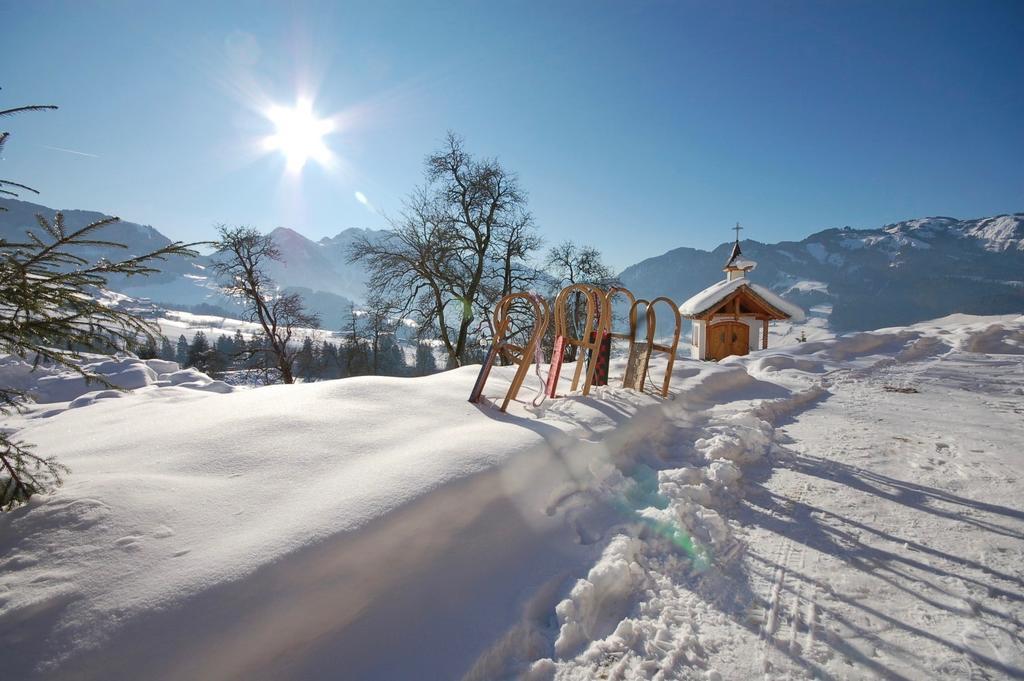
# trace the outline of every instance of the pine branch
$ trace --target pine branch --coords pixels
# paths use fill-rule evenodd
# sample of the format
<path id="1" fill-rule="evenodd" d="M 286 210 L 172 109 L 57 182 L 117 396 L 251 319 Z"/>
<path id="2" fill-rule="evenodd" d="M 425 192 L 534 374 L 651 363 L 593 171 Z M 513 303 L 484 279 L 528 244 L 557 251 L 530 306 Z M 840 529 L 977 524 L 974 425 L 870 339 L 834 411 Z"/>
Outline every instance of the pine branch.
<path id="1" fill-rule="evenodd" d="M 160 331 L 155 323 L 101 302 L 95 294 L 107 286 L 107 278 L 113 274 L 128 276 L 147 275 L 158 271 L 153 263 L 172 256 L 191 257 L 197 254 L 191 247 L 199 245 L 176 242 L 147 253 L 119 260 L 101 259 L 92 262 L 71 251 L 82 247 L 125 248 L 124 244 L 98 237 L 98 231 L 116 222 L 118 218 L 106 218 L 69 232 L 65 227 L 63 213 L 58 213 L 52 222 L 37 216 L 44 233 L 27 232 L 27 243 L 12 243 L 0 240 L 0 350 L 31 362 L 34 368 L 44 363 L 62 367 L 104 387 L 122 389 L 105 377 L 85 369 L 81 366 L 82 352 L 108 353 L 119 347 L 132 346 L 140 342 L 155 343 Z M 27 446 L 0 435 L 0 511 L 26 501 L 31 495 L 57 487 L 66 469 L 52 459 L 34 455 Z M 0 387 L 0 412 L 8 413 L 19 408 L 28 396 L 15 390 Z"/>
<path id="2" fill-rule="evenodd" d="M 0 185 L 7 186 L 11 186 L 15 187 L 38 194 L 40 193 L 33 188 L 19 183 L 7 180 L 0 180 Z M 4 138 L 5 140 L 8 133 L 3 133 L 3 137 L 0 137 L 0 144 Z"/>
<path id="3" fill-rule="evenodd" d="M 38 111 L 53 110 L 59 109 L 56 105 L 30 105 L 3 110 L 0 110 L 0 117 L 4 117 L 18 114 L 18 113 Z"/>
<path id="4" fill-rule="evenodd" d="M 63 484 L 63 476 L 71 470 L 59 463 L 52 457 L 40 457 L 32 452 L 33 447 L 23 442 L 10 440 L 6 434 L 0 433 L 0 511 L 11 510 L 14 506 L 26 502 L 34 494 L 59 487 Z"/>

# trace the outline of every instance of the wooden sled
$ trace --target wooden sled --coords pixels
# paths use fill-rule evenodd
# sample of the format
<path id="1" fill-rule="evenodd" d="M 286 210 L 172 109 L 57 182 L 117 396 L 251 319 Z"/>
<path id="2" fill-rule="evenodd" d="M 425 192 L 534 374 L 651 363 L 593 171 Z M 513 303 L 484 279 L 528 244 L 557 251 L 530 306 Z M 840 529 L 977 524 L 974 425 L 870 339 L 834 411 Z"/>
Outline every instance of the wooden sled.
<path id="1" fill-rule="evenodd" d="M 622 295 L 626 297 L 630 305 L 627 316 L 628 322 L 628 330 L 624 332 L 615 332 L 612 322 L 615 320 L 610 316 L 608 335 L 610 341 L 609 348 L 609 354 L 610 356 L 611 346 L 618 340 L 628 340 L 627 357 L 632 355 L 636 338 L 637 326 L 637 321 L 636 310 L 633 304 L 636 300 L 634 295 L 627 288 L 615 286 L 610 288 L 605 295 L 607 306 L 610 312 L 613 310 L 613 300 L 616 295 Z"/>
<path id="2" fill-rule="evenodd" d="M 660 392 L 663 397 L 668 397 L 670 383 L 681 330 L 681 316 L 675 303 L 669 298 L 662 296 L 650 301 L 635 298 L 630 309 L 630 320 L 634 338 L 631 344 L 623 386 L 643 393 L 647 377 L 650 358 L 655 351 L 668 354 L 668 361 Z M 660 302 L 667 304 L 672 311 L 675 323 L 672 339 L 668 345 L 654 343 L 657 323 L 655 305 Z M 645 306 L 646 328 L 646 339 L 642 342 L 635 341 L 637 309 L 641 305 Z"/>
<path id="3" fill-rule="evenodd" d="M 656 317 L 652 306 L 649 301 L 642 299 L 634 299 L 630 307 L 629 316 L 632 334 L 626 368 L 622 386 L 642 393 L 647 375 L 649 361 L 653 349 L 656 324 Z M 635 336 L 637 331 L 637 311 L 640 306 L 645 306 L 645 318 L 646 340 L 638 341 Z"/>
<path id="4" fill-rule="evenodd" d="M 494 313 L 494 337 L 471 393 L 469 402 L 478 403 L 482 398 L 483 390 L 494 362 L 499 355 L 505 357 L 518 367 L 500 409 L 505 412 L 510 401 L 515 399 L 528 373 L 531 362 L 550 321 L 550 311 L 547 303 L 542 297 L 526 293 L 515 293 L 504 296 L 497 304 Z M 526 301 L 532 310 L 534 322 L 532 331 L 526 344 L 522 346 L 510 342 L 505 337 L 509 330 L 511 309 L 516 301 Z"/>
<path id="5" fill-rule="evenodd" d="M 566 347 L 572 345 L 578 347 L 576 366 L 570 390 L 577 390 L 584 364 L 588 365 L 583 387 L 583 394 L 587 396 L 594 381 L 595 373 L 600 360 L 601 347 L 605 339 L 611 317 L 606 295 L 599 289 L 586 284 L 573 284 L 561 290 L 555 300 L 554 306 L 555 328 L 555 338 L 546 390 L 548 397 L 556 398 L 557 386 Z M 586 302 L 586 316 L 580 338 L 575 338 L 568 335 L 567 313 L 567 301 L 570 295 L 584 295 Z"/>

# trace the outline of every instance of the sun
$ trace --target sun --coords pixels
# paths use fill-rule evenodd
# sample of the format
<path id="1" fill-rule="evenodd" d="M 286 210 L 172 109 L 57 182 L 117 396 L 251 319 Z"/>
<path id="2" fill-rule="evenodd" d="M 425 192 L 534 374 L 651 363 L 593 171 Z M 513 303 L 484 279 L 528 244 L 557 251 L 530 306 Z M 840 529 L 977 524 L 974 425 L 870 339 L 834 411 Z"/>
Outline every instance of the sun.
<path id="1" fill-rule="evenodd" d="M 311 100 L 300 99 L 294 107 L 272 106 L 264 114 L 275 125 L 275 133 L 264 140 L 267 149 L 281 151 L 286 159 L 286 167 L 289 172 L 299 173 L 311 158 L 324 167 L 331 165 L 333 154 L 324 141 L 324 137 L 334 131 L 334 123 L 329 119 L 319 119 L 313 111 Z"/>

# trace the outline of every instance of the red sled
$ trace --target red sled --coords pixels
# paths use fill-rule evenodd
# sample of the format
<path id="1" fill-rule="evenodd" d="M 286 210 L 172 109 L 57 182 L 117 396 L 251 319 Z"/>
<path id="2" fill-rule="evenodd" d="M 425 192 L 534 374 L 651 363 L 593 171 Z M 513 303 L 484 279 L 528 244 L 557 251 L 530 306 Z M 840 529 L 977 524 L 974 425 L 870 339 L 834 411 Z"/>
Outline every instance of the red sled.
<path id="1" fill-rule="evenodd" d="M 553 398 L 557 397 L 556 393 L 561 367 L 562 369 L 566 338 L 560 335 L 555 338 L 549 370 L 546 388 L 546 393 L 548 397 Z"/>

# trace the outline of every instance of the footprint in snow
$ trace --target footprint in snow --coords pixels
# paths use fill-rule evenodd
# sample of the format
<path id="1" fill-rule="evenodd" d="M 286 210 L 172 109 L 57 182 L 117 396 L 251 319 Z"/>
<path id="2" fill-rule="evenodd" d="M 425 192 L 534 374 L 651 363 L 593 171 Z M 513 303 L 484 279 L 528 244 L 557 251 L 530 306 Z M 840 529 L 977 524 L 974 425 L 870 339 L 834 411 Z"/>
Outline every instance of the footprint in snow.
<path id="1" fill-rule="evenodd" d="M 120 548 L 127 551 L 135 551 L 141 549 L 141 544 L 140 542 L 141 536 L 135 535 L 129 535 L 115 540 L 114 544 Z"/>

